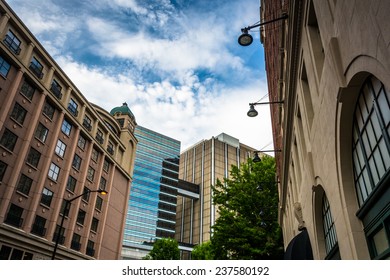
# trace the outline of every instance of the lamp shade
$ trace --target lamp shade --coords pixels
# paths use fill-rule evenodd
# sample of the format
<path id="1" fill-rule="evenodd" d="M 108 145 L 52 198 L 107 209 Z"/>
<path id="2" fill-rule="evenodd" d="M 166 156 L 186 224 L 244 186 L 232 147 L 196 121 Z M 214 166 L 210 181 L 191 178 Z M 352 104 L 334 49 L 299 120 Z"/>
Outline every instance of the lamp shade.
<path id="1" fill-rule="evenodd" d="M 250 34 L 246 33 L 244 33 L 240 35 L 238 39 L 238 43 L 242 46 L 248 46 L 253 42 L 253 38 Z"/>
<path id="2" fill-rule="evenodd" d="M 247 116 L 252 117 L 256 117 L 258 114 L 259 113 L 255 110 L 254 105 L 250 105 L 250 108 L 248 112 L 247 111 Z"/>

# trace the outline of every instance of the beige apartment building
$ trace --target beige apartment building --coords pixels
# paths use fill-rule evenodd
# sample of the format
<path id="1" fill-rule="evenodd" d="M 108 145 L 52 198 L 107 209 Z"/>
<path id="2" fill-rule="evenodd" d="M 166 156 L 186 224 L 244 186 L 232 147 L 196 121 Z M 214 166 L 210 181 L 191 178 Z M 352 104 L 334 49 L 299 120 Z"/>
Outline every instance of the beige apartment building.
<path id="1" fill-rule="evenodd" d="M 0 259 L 104 259 L 119 259 L 120 255 L 136 145 L 137 141 L 134 136 L 135 119 L 131 112 L 123 109 L 124 105 L 110 114 L 98 106 L 90 103 L 82 94 L 5 2 L 1 0 L 0 5 Z M 57 241 L 58 246 L 56 254 L 52 254 Z"/>
<path id="2" fill-rule="evenodd" d="M 354 0 L 350 1 L 330 0 L 261 0 L 260 18 L 263 23 L 287 13 L 288 19 L 261 26 L 261 40 L 265 49 L 268 84 L 271 101 L 284 101 L 282 106 L 271 105 L 275 149 L 283 150 L 276 155 L 280 185 L 279 193 L 280 197 L 279 221 L 283 231 L 287 258 L 342 259 L 390 259 L 390 27 L 390 2 L 377 0 Z"/>
<path id="3" fill-rule="evenodd" d="M 184 151 L 180 155 L 179 179 L 199 186 L 199 196 L 195 197 L 183 196 L 178 198 L 177 202 L 176 221 L 176 240 L 183 243 L 193 244 L 195 245 L 210 240 L 211 234 L 211 228 L 214 224 L 218 216 L 215 205 L 212 200 L 212 191 L 211 186 L 216 184 L 217 179 L 229 178 L 232 165 L 239 166 L 253 156 L 254 149 L 239 142 L 238 139 L 224 133 L 207 140 L 202 140 Z M 189 258 L 183 255 L 183 259 Z"/>

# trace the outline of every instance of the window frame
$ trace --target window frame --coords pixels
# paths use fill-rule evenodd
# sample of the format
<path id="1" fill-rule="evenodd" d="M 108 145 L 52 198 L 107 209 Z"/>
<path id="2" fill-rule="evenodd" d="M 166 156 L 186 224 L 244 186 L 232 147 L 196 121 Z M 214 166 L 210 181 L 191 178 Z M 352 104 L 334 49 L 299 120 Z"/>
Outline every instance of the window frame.
<path id="1" fill-rule="evenodd" d="M 48 177 L 52 180 L 56 182 L 58 181 L 58 179 L 60 172 L 60 167 L 53 162 L 51 162 L 50 167 L 48 173 Z"/>
<path id="2" fill-rule="evenodd" d="M 55 151 L 56 155 L 60 156 L 62 158 L 64 157 L 66 150 L 67 146 L 64 142 L 59 139 L 58 139 L 56 144 Z"/>
<path id="3" fill-rule="evenodd" d="M 40 142 L 45 143 L 47 139 L 49 133 L 49 129 L 40 122 L 39 122 L 36 129 L 34 133 L 34 137 L 38 139 Z"/>
<path id="4" fill-rule="evenodd" d="M 10 115 L 11 119 L 12 119 L 20 125 L 21 125 L 22 127 L 24 122 L 28 111 L 20 104 L 17 102 L 15 102 L 14 106 Z"/>
<path id="5" fill-rule="evenodd" d="M 0 75 L 6 79 L 9 73 L 11 68 L 11 64 L 0 55 Z"/>
<path id="6" fill-rule="evenodd" d="M 2 136 L 0 140 L 0 145 L 9 151 L 13 152 L 14 149 L 16 145 L 18 138 L 18 136 L 10 130 L 7 128 L 5 128 L 5 129 Z"/>

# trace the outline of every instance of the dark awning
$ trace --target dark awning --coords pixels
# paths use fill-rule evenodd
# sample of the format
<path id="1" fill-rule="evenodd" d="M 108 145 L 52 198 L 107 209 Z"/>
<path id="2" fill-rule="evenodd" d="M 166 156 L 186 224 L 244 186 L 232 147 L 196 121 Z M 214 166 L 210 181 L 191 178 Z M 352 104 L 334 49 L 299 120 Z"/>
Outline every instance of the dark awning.
<path id="1" fill-rule="evenodd" d="M 300 233 L 291 240 L 286 249 L 286 251 L 284 255 L 284 259 L 287 260 L 313 260 L 313 256 L 312 249 L 310 241 L 309 236 L 306 229 L 304 228 Z"/>

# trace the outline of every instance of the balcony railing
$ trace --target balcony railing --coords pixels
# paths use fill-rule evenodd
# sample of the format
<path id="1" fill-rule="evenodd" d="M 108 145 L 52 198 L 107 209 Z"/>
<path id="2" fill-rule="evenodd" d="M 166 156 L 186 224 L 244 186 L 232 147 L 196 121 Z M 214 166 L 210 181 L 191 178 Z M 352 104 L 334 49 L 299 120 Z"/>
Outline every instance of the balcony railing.
<path id="1" fill-rule="evenodd" d="M 81 243 L 76 241 L 72 241 L 71 244 L 71 249 L 78 251 L 79 251 L 81 247 Z"/>
<path id="2" fill-rule="evenodd" d="M 20 228 L 23 222 L 23 219 L 20 217 L 16 215 L 10 214 L 8 214 L 4 222 L 5 223 L 11 225 L 15 227 Z"/>
<path id="3" fill-rule="evenodd" d="M 20 54 L 21 49 L 19 45 L 20 44 L 15 43 L 15 42 L 12 37 L 11 37 L 8 35 L 7 34 L 4 40 L 5 45 L 13 52 L 17 55 Z"/>
<path id="4" fill-rule="evenodd" d="M 41 69 L 40 67 L 33 63 L 31 63 L 29 67 L 30 70 L 40 79 L 44 78 L 43 77 L 42 67 Z"/>
<path id="5" fill-rule="evenodd" d="M 52 93 L 60 100 L 62 99 L 62 95 L 61 90 L 60 88 L 53 84 L 52 83 L 50 90 L 51 88 Z"/>
<path id="6" fill-rule="evenodd" d="M 65 241 L 65 237 L 64 235 L 60 235 L 59 237 L 59 241 L 58 244 L 63 245 Z M 53 237 L 53 241 L 56 241 L 57 239 L 58 233 L 55 233 Z"/>
<path id="7" fill-rule="evenodd" d="M 34 224 L 32 228 L 31 233 L 32 233 L 39 236 L 44 236 L 46 232 L 46 228 L 42 227 L 44 226 L 39 226 Z"/>
<path id="8" fill-rule="evenodd" d="M 86 250 L 86 254 L 92 257 L 94 257 L 95 251 L 93 248 L 87 247 Z"/>

